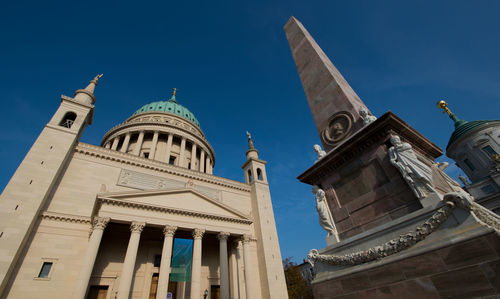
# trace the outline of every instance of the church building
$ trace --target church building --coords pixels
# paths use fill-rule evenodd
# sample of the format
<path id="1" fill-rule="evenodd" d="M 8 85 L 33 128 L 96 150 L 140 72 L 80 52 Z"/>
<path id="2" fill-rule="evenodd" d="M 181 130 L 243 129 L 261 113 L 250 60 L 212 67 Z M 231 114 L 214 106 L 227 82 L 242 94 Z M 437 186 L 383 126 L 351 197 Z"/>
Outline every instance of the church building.
<path id="1" fill-rule="evenodd" d="M 80 142 L 80 137 L 87 125 L 92 123 L 95 99 L 94 91 L 100 76 L 96 76 L 85 89 L 76 90 L 74 97 L 62 96 L 60 106 L 42 131 L 2 193 L 0 199 L 0 298 L 56 298 L 95 299 L 202 298 L 207 299 L 226 298 L 288 298 L 273 210 L 266 173 L 266 161 L 260 159 L 249 133 L 246 159 L 241 167 L 245 181 L 239 182 L 214 175 L 215 153 L 194 114 L 177 101 L 175 92 L 169 100 L 153 102 L 141 107 L 126 120 L 105 133 L 100 146 Z"/>

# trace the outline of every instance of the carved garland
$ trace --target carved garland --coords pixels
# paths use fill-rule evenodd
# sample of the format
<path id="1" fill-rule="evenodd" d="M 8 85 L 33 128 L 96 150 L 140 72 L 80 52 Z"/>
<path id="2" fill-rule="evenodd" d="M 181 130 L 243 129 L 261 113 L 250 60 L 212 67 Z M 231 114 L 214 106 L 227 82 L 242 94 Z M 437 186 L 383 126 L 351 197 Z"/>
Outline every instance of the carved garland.
<path id="1" fill-rule="evenodd" d="M 413 231 L 391 240 L 382 245 L 371 248 L 370 249 L 340 256 L 319 254 L 319 250 L 313 249 L 309 252 L 308 257 L 309 262 L 314 268 L 314 263 L 318 262 L 326 264 L 343 266 L 350 265 L 357 265 L 386 257 L 392 255 L 408 248 L 423 240 L 438 228 L 443 223 L 444 223 L 454 210 L 456 206 L 468 210 L 479 223 L 493 229 L 500 235 L 500 217 L 482 206 L 474 202 L 472 197 L 468 194 L 464 192 L 449 192 L 444 197 L 445 205 L 439 209 L 427 220 Z"/>

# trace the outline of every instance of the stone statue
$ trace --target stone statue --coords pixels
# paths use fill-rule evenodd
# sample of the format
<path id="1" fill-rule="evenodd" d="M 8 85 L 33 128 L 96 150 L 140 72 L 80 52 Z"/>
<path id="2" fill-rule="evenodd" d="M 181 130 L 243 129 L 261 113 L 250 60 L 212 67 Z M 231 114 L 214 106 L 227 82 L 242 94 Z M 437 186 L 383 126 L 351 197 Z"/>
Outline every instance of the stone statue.
<path id="1" fill-rule="evenodd" d="M 316 207 L 319 217 L 319 222 L 322 228 L 328 232 L 327 240 L 331 235 L 336 236 L 337 232 L 334 223 L 333 218 L 331 214 L 326 201 L 325 192 L 316 185 L 312 186 L 312 191 L 315 195 L 316 203 Z"/>
<path id="2" fill-rule="evenodd" d="M 460 175 L 458 176 L 461 181 L 464 185 L 464 186 L 468 186 L 469 184 L 469 180 L 468 182 L 467 178 L 462 175 Z"/>
<path id="3" fill-rule="evenodd" d="M 254 149 L 253 141 L 251 135 L 247 130 L 246 133 L 248 137 L 249 150 L 250 149 Z"/>
<path id="4" fill-rule="evenodd" d="M 361 108 L 359 112 L 360 115 L 363 119 L 363 125 L 365 126 L 373 122 L 377 119 L 376 117 L 368 113 L 368 112 L 365 108 Z"/>
<path id="5" fill-rule="evenodd" d="M 317 159 L 316 161 L 320 160 L 322 158 L 326 155 L 326 152 L 323 150 L 322 149 L 320 145 L 316 144 L 313 147 L 315 151 L 317 154 Z"/>
<path id="6" fill-rule="evenodd" d="M 401 142 L 400 137 L 394 134 L 390 139 L 393 146 L 389 148 L 389 155 L 391 163 L 398 169 L 416 196 L 420 199 L 426 197 L 426 192 L 436 192 L 433 186 L 432 179 L 432 171 L 431 167 L 420 161 L 409 143 Z"/>

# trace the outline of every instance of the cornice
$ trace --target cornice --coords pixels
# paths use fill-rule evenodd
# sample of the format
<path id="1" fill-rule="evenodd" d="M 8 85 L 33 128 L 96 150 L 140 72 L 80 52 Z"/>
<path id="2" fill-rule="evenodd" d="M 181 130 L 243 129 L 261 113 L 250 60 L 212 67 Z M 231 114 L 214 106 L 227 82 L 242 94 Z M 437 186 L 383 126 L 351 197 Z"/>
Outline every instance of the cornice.
<path id="1" fill-rule="evenodd" d="M 174 214 L 206 219 L 217 220 L 227 222 L 246 224 L 252 224 L 254 221 L 247 219 L 242 219 L 231 217 L 202 213 L 194 211 L 178 209 L 167 207 L 154 205 L 143 203 L 124 200 L 115 199 L 107 198 L 97 198 L 97 204 L 102 207 L 102 204 L 106 204 L 114 206 L 125 207 L 143 210 L 147 210 L 165 213 Z"/>
<path id="2" fill-rule="evenodd" d="M 221 186 L 246 192 L 252 191 L 249 185 L 239 182 L 192 170 L 161 162 L 140 157 L 134 155 L 100 147 L 80 142 L 75 148 L 75 152 L 85 155 L 101 159 L 115 161 L 125 164 L 153 170 L 174 175 Z"/>
<path id="3" fill-rule="evenodd" d="M 91 218 L 89 217 L 75 215 L 59 213 L 55 212 L 50 212 L 46 211 L 41 214 L 41 218 L 46 220 L 50 220 L 62 222 L 78 223 L 87 224 L 91 224 Z"/>

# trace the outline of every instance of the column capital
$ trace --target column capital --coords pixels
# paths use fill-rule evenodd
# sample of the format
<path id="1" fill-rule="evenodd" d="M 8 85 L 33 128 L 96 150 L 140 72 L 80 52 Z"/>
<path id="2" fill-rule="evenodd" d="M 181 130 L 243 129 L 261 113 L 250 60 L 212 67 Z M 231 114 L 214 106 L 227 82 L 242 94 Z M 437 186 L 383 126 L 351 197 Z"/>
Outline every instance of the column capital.
<path id="1" fill-rule="evenodd" d="M 104 230 L 111 219 L 108 217 L 97 217 L 99 216 L 95 217 L 94 218 L 92 222 L 92 230 L 96 229 L 100 229 Z"/>
<path id="2" fill-rule="evenodd" d="M 175 233 L 176 229 L 177 231 L 177 226 L 165 225 L 163 229 L 163 233 L 165 237 L 166 236 L 173 237 Z"/>
<path id="3" fill-rule="evenodd" d="M 230 233 L 228 232 L 220 232 L 217 237 L 218 237 L 219 240 L 227 240 L 230 235 Z"/>
<path id="4" fill-rule="evenodd" d="M 204 229 L 195 228 L 192 233 L 194 239 L 202 239 L 203 235 L 204 235 L 205 231 Z"/>
<path id="5" fill-rule="evenodd" d="M 251 242 L 252 240 L 252 239 L 251 235 L 246 234 L 241 237 L 241 241 L 245 244 L 247 244 Z"/>
<path id="6" fill-rule="evenodd" d="M 133 234 L 134 232 L 138 233 L 141 233 L 143 230 L 146 224 L 145 222 L 132 222 L 130 228 L 130 230 Z"/>

